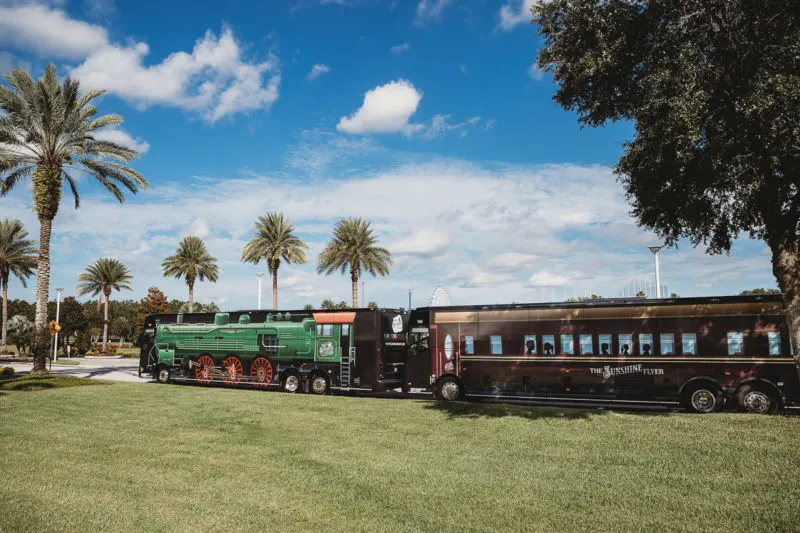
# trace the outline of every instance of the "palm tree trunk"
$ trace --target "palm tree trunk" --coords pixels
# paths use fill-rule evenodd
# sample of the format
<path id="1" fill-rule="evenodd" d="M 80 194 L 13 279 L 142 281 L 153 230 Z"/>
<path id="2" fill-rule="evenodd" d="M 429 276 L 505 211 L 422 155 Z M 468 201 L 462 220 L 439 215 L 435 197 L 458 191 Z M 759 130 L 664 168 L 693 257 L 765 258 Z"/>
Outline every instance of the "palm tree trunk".
<path id="1" fill-rule="evenodd" d="M 2 330 L 0 336 L 0 354 L 5 354 L 7 350 L 7 322 L 8 318 L 7 314 L 8 312 L 7 308 L 8 294 L 8 276 L 5 276 L 0 282 L 2 285 L 2 296 L 3 300 L 2 305 Z"/>
<path id="2" fill-rule="evenodd" d="M 193 312 L 193 307 L 194 299 L 193 288 L 194 284 L 192 283 L 188 283 L 189 291 L 188 312 L 191 313 Z"/>
<path id="3" fill-rule="evenodd" d="M 34 337 L 38 338 L 47 326 L 47 303 L 49 291 L 50 257 L 50 245 L 53 217 L 39 215 L 40 226 L 39 253 L 37 264 L 37 281 L 36 304 Z M 33 355 L 34 357 L 32 373 L 46 372 L 47 349 L 37 344 L 37 349 Z"/>
<path id="4" fill-rule="evenodd" d="M 109 297 L 106 293 L 105 297 L 104 318 L 103 336 L 102 349 L 102 353 L 106 353 L 107 346 L 108 342 L 109 314 Z"/>
<path id="5" fill-rule="evenodd" d="M 278 310 L 278 272 L 277 268 L 272 271 L 273 293 L 273 307 L 272 305 L 273 310 Z"/>
<path id="6" fill-rule="evenodd" d="M 97 306 L 97 310 L 96 308 L 98 315 L 101 311 L 102 299 L 104 297 L 100 296 L 98 297 Z"/>
<path id="7" fill-rule="evenodd" d="M 352 297 L 353 307 L 356 308 L 358 307 L 358 273 L 354 271 L 351 272 L 352 290 Z"/>

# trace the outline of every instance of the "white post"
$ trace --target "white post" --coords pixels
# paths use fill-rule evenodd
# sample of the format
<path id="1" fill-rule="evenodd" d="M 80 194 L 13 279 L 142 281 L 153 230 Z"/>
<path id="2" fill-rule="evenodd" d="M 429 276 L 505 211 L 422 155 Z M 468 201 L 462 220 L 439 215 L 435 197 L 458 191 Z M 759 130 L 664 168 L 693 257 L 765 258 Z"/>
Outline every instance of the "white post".
<path id="1" fill-rule="evenodd" d="M 60 307 L 60 296 L 64 289 L 62 288 L 56 288 L 57 296 L 57 304 L 56 323 L 60 322 L 59 321 Z M 53 359 L 57 361 L 58 334 L 58 331 L 56 331 L 54 341 Z"/>
<path id="2" fill-rule="evenodd" d="M 656 289 L 656 298 L 661 298 L 660 276 L 659 267 L 658 253 L 664 246 L 650 246 L 649 249 L 654 255 L 655 259 L 655 267 Z"/>
<path id="3" fill-rule="evenodd" d="M 262 310 L 262 279 L 264 275 L 264 273 L 257 273 L 258 283 L 258 310 Z"/>

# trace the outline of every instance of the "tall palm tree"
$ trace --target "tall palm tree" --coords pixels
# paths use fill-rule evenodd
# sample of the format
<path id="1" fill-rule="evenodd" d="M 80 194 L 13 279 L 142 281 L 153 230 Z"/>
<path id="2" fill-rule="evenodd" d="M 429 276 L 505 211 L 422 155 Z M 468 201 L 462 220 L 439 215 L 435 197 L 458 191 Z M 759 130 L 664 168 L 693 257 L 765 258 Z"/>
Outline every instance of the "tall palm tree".
<path id="1" fill-rule="evenodd" d="M 202 240 L 195 236 L 188 236 L 181 241 L 175 254 L 166 258 L 162 263 L 164 276 L 172 276 L 178 278 L 184 278 L 189 289 L 188 313 L 193 312 L 194 296 L 194 287 L 196 280 L 203 281 L 207 279 L 212 282 L 217 282 L 219 271 L 215 258 L 209 254 Z"/>
<path id="2" fill-rule="evenodd" d="M 125 200 L 123 188 L 134 194 L 149 185 L 144 177 L 125 164 L 139 155 L 136 150 L 110 141 L 98 140 L 95 136 L 100 129 L 122 124 L 122 117 L 118 115 L 96 116 L 98 112 L 92 102 L 105 91 L 90 90 L 80 94 L 79 82 L 68 77 L 59 83 L 54 64 L 48 64 L 41 79 L 34 81 L 28 73 L 18 68 L 12 70 L 5 76 L 9 87 L 0 85 L 0 107 L 5 113 L 0 116 L 0 196 L 4 196 L 18 184 L 29 178 L 33 181 L 33 206 L 40 223 L 39 254 L 37 266 L 37 292 L 35 325 L 38 331 L 46 326 L 50 268 L 50 243 L 53 220 L 58 212 L 63 186 L 68 185 L 74 197 L 76 209 L 80 204 L 74 175 L 83 174 L 92 177 L 121 203 Z M 45 372 L 46 353 L 40 350 L 34 357 L 34 372 Z"/>
<path id="3" fill-rule="evenodd" d="M 27 278 L 31 276 L 36 266 L 36 259 L 37 249 L 33 240 L 27 240 L 28 234 L 24 228 L 22 222 L 16 219 L 5 219 L 0 221 L 0 287 L 2 287 L 2 330 L 0 336 L 0 354 L 5 353 L 7 345 L 8 315 L 7 317 L 8 286 L 10 275 L 15 275 L 25 288 Z"/>
<path id="4" fill-rule="evenodd" d="M 108 340 L 109 314 L 109 300 L 112 290 L 120 291 L 121 289 L 132 290 L 129 283 L 132 279 L 131 271 L 118 260 L 110 258 L 101 258 L 87 268 L 85 272 L 78 277 L 79 283 L 77 287 L 79 297 L 90 293 L 93 297 L 102 293 L 104 297 L 104 321 L 102 351 L 106 351 Z"/>
<path id="5" fill-rule="evenodd" d="M 242 261 L 257 264 L 263 259 L 266 263 L 269 271 L 272 276 L 273 290 L 273 309 L 278 309 L 278 270 L 282 260 L 288 264 L 304 264 L 308 261 L 304 250 L 309 248 L 307 244 L 297 237 L 294 232 L 294 226 L 281 212 L 271 212 L 264 216 L 259 217 L 255 225 L 256 234 L 244 247 L 241 258 Z"/>
<path id="6" fill-rule="evenodd" d="M 339 221 L 335 226 L 333 238 L 318 257 L 318 273 L 330 274 L 339 269 L 343 275 L 349 268 L 352 285 L 352 297 L 353 307 L 358 307 L 358 280 L 363 270 L 375 276 L 379 274 L 385 277 L 389 272 L 389 266 L 393 263 L 388 249 L 376 246 L 377 239 L 373 236 L 370 223 L 359 218 L 347 218 Z"/>

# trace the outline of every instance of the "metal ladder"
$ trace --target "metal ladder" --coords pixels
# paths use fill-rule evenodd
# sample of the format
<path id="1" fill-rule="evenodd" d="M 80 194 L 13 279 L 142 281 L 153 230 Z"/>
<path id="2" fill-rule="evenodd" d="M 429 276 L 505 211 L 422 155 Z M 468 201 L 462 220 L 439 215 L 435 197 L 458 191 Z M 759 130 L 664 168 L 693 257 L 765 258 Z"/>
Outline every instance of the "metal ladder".
<path id="1" fill-rule="evenodd" d="M 347 352 L 342 351 L 342 355 L 340 359 L 340 388 L 349 388 L 351 385 L 351 367 L 355 362 L 355 347 L 350 347 Z"/>

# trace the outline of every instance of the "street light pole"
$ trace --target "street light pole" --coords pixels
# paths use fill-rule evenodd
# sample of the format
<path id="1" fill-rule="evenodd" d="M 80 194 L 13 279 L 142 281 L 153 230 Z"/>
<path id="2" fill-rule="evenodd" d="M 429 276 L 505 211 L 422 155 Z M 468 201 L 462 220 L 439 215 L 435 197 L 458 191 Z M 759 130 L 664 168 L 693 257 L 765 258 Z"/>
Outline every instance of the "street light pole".
<path id="1" fill-rule="evenodd" d="M 56 323 L 58 324 L 59 320 L 60 310 L 60 300 L 61 294 L 64 289 L 62 288 L 56 288 L 57 296 L 57 304 Z M 54 339 L 53 359 L 57 361 L 58 334 L 58 331 L 56 331 Z"/>
<path id="2" fill-rule="evenodd" d="M 661 298 L 661 293 L 660 276 L 659 267 L 658 252 L 663 248 L 663 244 L 662 246 L 652 246 L 648 247 L 650 251 L 654 254 L 655 262 L 655 267 L 656 289 L 656 298 Z"/>
<path id="3" fill-rule="evenodd" d="M 258 283 L 258 310 L 261 310 L 262 306 L 262 279 L 264 275 L 264 273 L 257 273 Z"/>

